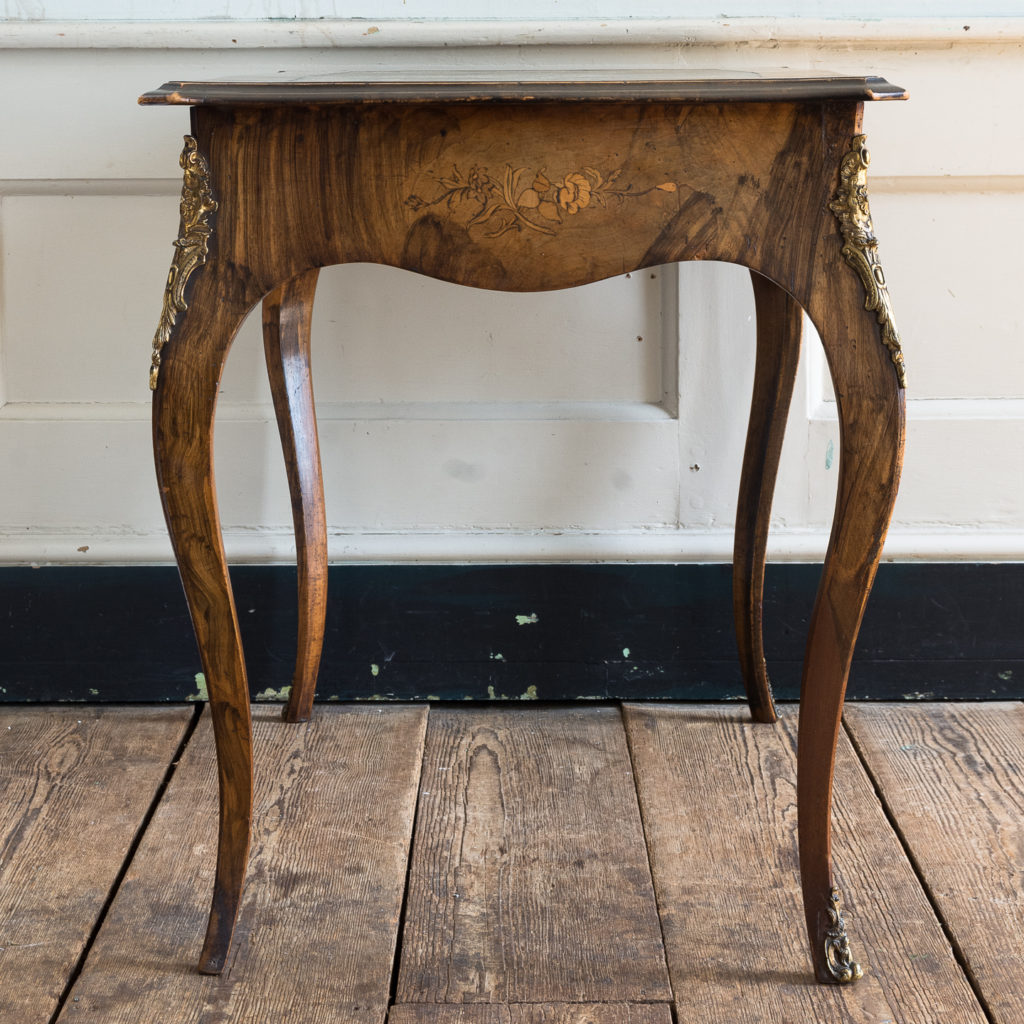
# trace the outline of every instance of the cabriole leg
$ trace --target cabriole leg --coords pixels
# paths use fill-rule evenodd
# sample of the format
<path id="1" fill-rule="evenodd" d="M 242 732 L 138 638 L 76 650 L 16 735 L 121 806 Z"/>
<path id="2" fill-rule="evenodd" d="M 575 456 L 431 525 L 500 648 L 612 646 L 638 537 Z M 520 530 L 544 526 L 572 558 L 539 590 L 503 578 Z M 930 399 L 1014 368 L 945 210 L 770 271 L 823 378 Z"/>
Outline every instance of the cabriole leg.
<path id="1" fill-rule="evenodd" d="M 310 719 L 324 637 L 327 587 L 327 541 L 322 478 L 310 363 L 310 330 L 314 296 L 319 271 L 315 269 L 297 276 L 268 295 L 263 302 L 263 330 L 266 361 L 289 482 L 296 543 L 298 579 L 298 631 L 296 663 L 289 700 L 284 711 L 285 721 L 300 722 Z"/>
<path id="2" fill-rule="evenodd" d="M 897 491 L 902 460 L 905 424 L 905 382 L 903 361 L 867 203 L 866 178 L 867 157 L 862 136 L 857 136 L 841 165 L 840 184 L 831 206 L 843 235 L 829 240 L 807 308 L 821 336 L 829 364 L 837 400 L 841 451 L 837 500 L 831 537 L 810 627 L 802 681 L 798 759 L 798 805 L 801 873 L 806 919 L 816 976 L 821 982 L 842 983 L 854 980 L 862 973 L 851 950 L 832 874 L 830 824 L 834 759 L 848 672 L 859 627 L 883 545 Z"/>
<path id="3" fill-rule="evenodd" d="M 216 504 L 212 442 L 213 417 L 221 367 L 230 341 L 248 310 L 217 301 L 203 302 L 197 287 L 193 308 L 203 309 L 201 328 L 198 315 L 185 319 L 164 357 L 154 398 L 154 452 L 164 510 L 196 636 L 206 680 L 216 741 L 220 791 L 220 819 L 217 867 L 210 921 L 199 967 L 202 973 L 219 973 L 224 966 L 241 897 L 248 851 L 252 801 L 252 742 L 248 684 Z"/>
<path id="4" fill-rule="evenodd" d="M 253 791 L 252 736 L 247 678 L 218 515 L 214 477 L 212 437 L 216 400 L 223 365 L 233 336 L 260 294 L 247 294 L 224 260 L 213 260 L 205 267 L 217 204 L 212 195 L 208 168 L 193 138 L 187 138 L 181 162 L 185 175 L 181 206 L 182 226 L 168 282 L 154 348 L 152 372 L 154 453 L 162 503 L 197 640 L 207 685 L 217 751 L 220 799 L 218 856 L 211 912 L 199 966 L 201 973 L 219 973 L 224 967 L 241 898 L 248 853 Z M 186 302 L 186 286 L 192 277 L 193 292 Z"/>
<path id="5" fill-rule="evenodd" d="M 755 272 L 751 272 L 757 321 L 757 348 L 752 401 L 739 491 L 733 557 L 733 610 L 740 664 L 750 711 L 755 722 L 774 722 L 777 717 L 764 657 L 762 605 L 766 548 L 773 495 L 789 408 L 799 359 L 803 314 L 800 305 L 780 287 Z"/>

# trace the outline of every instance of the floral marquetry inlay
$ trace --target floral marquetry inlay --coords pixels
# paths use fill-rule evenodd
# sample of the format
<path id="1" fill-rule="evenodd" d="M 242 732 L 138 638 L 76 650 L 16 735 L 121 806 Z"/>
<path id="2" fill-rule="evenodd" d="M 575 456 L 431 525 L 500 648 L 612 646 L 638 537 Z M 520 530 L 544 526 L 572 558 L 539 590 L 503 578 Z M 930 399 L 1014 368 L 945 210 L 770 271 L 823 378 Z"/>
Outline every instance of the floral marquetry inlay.
<path id="1" fill-rule="evenodd" d="M 466 204 L 473 208 L 466 223 L 484 228 L 486 237 L 495 238 L 514 230 L 530 230 L 553 236 L 565 220 L 589 209 L 604 207 L 613 199 L 619 202 L 649 195 L 654 192 L 675 193 L 678 187 L 673 181 L 663 182 L 641 190 L 629 185 L 620 185 L 621 168 L 606 175 L 591 166 L 572 171 L 553 181 L 544 170 L 530 173 L 527 168 L 514 168 L 507 163 L 502 174 L 494 178 L 486 168 L 474 166 L 465 174 L 455 165 L 447 176 L 435 178 L 440 193 L 429 200 L 413 193 L 406 200 L 406 205 L 415 211 L 444 205 L 451 212 Z"/>

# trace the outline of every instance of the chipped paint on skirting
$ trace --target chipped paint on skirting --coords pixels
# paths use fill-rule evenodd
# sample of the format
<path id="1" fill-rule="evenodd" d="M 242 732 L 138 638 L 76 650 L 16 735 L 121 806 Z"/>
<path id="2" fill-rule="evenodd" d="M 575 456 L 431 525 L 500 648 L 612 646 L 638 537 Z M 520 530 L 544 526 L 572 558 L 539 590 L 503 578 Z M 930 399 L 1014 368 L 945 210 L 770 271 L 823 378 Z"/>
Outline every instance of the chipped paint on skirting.
<path id="1" fill-rule="evenodd" d="M 209 701 L 209 696 L 205 676 L 203 672 L 195 673 L 194 680 L 197 688 L 196 693 L 188 695 L 185 699 L 190 702 L 205 701 Z"/>
<path id="2" fill-rule="evenodd" d="M 488 700 L 518 700 L 522 701 L 535 700 L 539 699 L 536 685 L 531 685 L 521 694 L 516 697 L 511 697 L 506 694 L 497 694 L 493 685 L 487 687 Z"/>
<path id="3" fill-rule="evenodd" d="M 254 696 L 254 700 L 259 701 L 288 701 L 292 688 L 291 684 L 276 690 L 269 687 Z"/>

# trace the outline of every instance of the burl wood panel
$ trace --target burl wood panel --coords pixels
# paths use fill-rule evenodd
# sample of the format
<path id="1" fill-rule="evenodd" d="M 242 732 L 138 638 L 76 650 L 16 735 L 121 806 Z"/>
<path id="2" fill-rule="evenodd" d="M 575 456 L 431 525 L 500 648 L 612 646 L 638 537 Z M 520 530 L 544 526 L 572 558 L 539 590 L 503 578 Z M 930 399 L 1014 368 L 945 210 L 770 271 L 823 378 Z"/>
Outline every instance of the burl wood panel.
<path id="1" fill-rule="evenodd" d="M 85 707 L 41 708 L 6 708 L 0 715 L 0 1020 L 14 1024 L 49 1021 L 78 961 L 190 721 L 192 709 L 101 709 Z"/>
<path id="2" fill-rule="evenodd" d="M 657 913 L 625 737 L 618 709 L 533 708 L 529 709 L 436 709 L 430 716 L 396 997 L 396 1003 L 507 1003 L 660 1001 L 671 999 Z"/>
<path id="3" fill-rule="evenodd" d="M 848 709 L 847 724 L 881 792 L 937 906 L 982 993 L 995 1024 L 1016 1024 L 1024 1019 L 1024 771 L 1024 704 L 1003 702 L 977 705 L 862 705 Z"/>
<path id="4" fill-rule="evenodd" d="M 685 259 L 720 259 L 759 268 L 798 295 L 807 295 L 819 236 L 836 233 L 828 207 L 840 157 L 856 129 L 849 104 L 616 105 L 595 103 L 573 109 L 570 119 L 558 104 L 482 107 L 453 105 L 289 108 L 195 108 L 194 131 L 213 171 L 212 185 L 219 204 L 210 255 L 245 256 L 234 286 L 253 296 L 250 305 L 291 277 L 312 267 L 347 262 L 379 262 L 478 287 L 530 291 L 569 287 L 653 265 Z M 296 196 L 282 224 L 281 195 Z M 723 137 L 735 151 L 723 154 Z"/>
<path id="5" fill-rule="evenodd" d="M 790 1024 L 794 1022 L 944 1024 L 981 1024 L 987 1019 L 953 958 L 940 927 L 848 741 L 840 742 L 836 770 L 836 850 L 853 952 L 865 965 L 865 977 L 850 987 L 813 985 L 805 940 L 800 927 L 800 886 L 796 856 L 796 728 L 790 708 L 783 708 L 779 723 L 771 729 L 748 722 L 743 708 L 628 705 L 625 714 L 675 995 L 678 1020 L 749 1024 Z"/>
<path id="6" fill-rule="evenodd" d="M 194 972 L 209 902 L 216 842 L 216 770 L 212 731 L 206 716 L 192 739 L 60 1020 L 101 1020 L 106 1024 L 202 1021 L 382 1024 L 386 1013 L 426 718 L 425 708 L 326 708 L 310 724 L 284 726 L 276 709 L 259 707 L 254 714 L 256 748 L 260 762 L 249 878 L 229 962 L 218 978 Z"/>

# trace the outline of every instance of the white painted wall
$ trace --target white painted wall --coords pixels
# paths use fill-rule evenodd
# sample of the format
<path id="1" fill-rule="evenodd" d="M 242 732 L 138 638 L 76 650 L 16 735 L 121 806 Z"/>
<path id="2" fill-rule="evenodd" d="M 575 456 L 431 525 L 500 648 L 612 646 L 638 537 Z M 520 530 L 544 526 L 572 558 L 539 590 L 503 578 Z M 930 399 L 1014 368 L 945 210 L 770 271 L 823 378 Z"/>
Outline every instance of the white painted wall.
<path id="1" fill-rule="evenodd" d="M 469 0 L 263 0 L 176 0 L 173 7 L 164 0 L 3 0 L 0 6 L 4 18 L 14 20 L 164 20 L 187 21 L 201 19 L 435 19 L 454 20 L 479 19 L 512 22 L 510 7 Z M 772 18 L 885 19 L 915 17 L 924 19 L 951 18 L 1011 17 L 1022 14 L 1019 0 L 982 0 L 972 3 L 960 0 L 793 0 L 771 4 Z M 520 0 L 514 6 L 515 20 L 547 20 L 552 22 L 576 19 L 607 20 L 680 19 L 680 0 Z M 757 18 L 765 14 L 765 0 L 732 0 L 724 6 L 720 0 L 686 0 L 686 19 Z"/>
<path id="2" fill-rule="evenodd" d="M 988 3 L 965 19 L 962 5 L 905 3 L 857 9 L 861 19 L 891 7 L 902 21 L 844 21 L 852 5 L 789 3 L 778 12 L 818 20 L 742 18 L 750 4 L 730 20 L 669 18 L 675 3 L 630 4 L 630 14 L 656 20 L 570 20 L 611 18 L 617 5 L 520 3 L 521 21 L 155 22 L 156 4 L 110 0 L 88 4 L 90 15 L 112 22 L 64 23 L 85 5 L 6 1 L 0 44 L 0 340 L 0 561 L 169 561 L 151 465 L 147 377 L 149 349 L 177 225 L 178 154 L 188 118 L 184 109 L 139 109 L 136 95 L 168 79 L 329 69 L 353 75 L 382 67 L 439 74 L 475 68 L 549 72 L 625 68 L 672 74 L 699 67 L 779 67 L 882 74 L 911 90 L 911 102 L 868 105 L 874 215 L 905 345 L 911 389 L 907 466 L 887 555 L 902 558 L 1024 558 L 1024 390 L 1019 241 L 1024 231 L 1024 127 L 1017 105 L 1024 88 L 1024 22 L 1010 4 Z M 468 291 L 377 266 L 325 270 L 316 308 L 315 354 L 332 557 L 364 559 L 638 558 L 728 559 L 753 359 L 752 306 L 745 271 L 716 265 L 684 265 L 556 294 L 514 297 Z M 218 425 L 218 486 L 231 555 L 250 560 L 284 558 L 290 551 L 290 511 L 255 321 L 237 340 L 226 375 Z M 773 558 L 821 557 L 834 500 L 838 436 L 823 360 L 813 336 L 806 347 L 776 501 Z M 201 6 L 206 16 L 346 15 L 355 4 L 226 0 Z M 390 5 L 380 0 L 358 7 L 376 17 L 478 17 L 480 6 L 452 0 Z M 200 4 L 178 3 L 175 17 L 197 17 Z"/>

